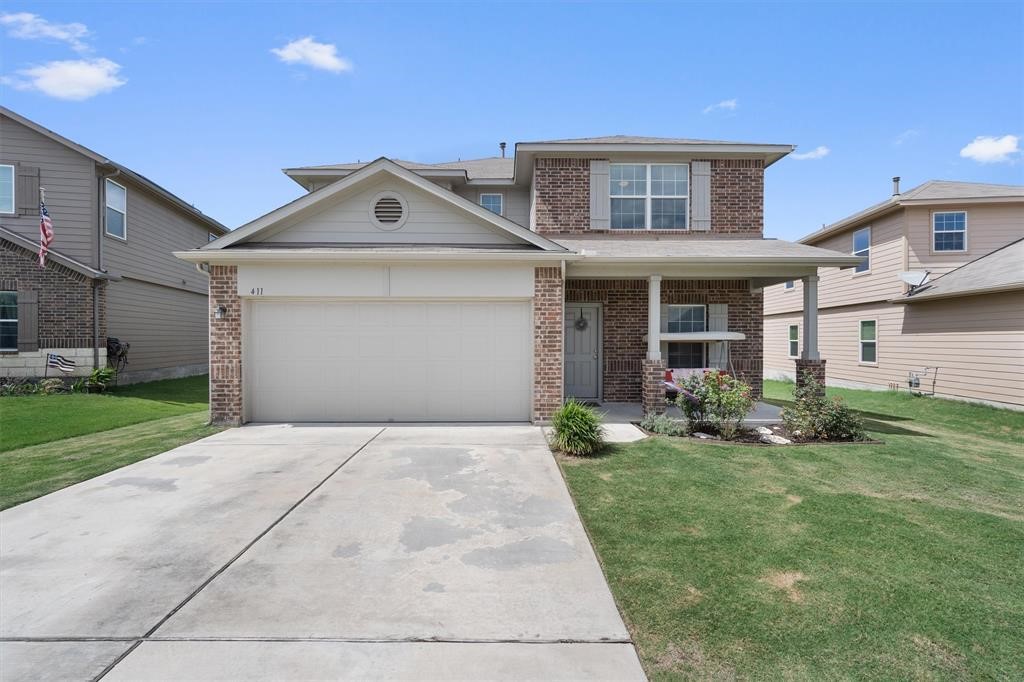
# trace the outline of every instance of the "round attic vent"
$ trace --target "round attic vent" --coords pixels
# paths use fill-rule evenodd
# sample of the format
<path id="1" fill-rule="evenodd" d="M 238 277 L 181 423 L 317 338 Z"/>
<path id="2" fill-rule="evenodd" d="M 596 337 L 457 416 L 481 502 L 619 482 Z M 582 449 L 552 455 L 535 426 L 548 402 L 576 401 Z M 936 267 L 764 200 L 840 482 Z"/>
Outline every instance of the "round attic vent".
<path id="1" fill-rule="evenodd" d="M 406 222 L 408 211 L 407 204 L 403 197 L 393 192 L 382 192 L 372 199 L 370 209 L 370 216 L 373 223 L 377 228 L 384 230 L 397 230 Z"/>

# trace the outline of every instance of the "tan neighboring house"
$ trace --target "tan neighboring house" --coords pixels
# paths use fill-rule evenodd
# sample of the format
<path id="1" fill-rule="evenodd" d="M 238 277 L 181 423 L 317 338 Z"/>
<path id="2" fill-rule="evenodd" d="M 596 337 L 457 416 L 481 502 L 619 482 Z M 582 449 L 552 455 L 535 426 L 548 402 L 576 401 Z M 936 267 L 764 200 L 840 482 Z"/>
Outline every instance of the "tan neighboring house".
<path id="1" fill-rule="evenodd" d="M 93 368 L 107 366 L 107 337 L 131 344 L 119 382 L 124 383 L 208 372 L 207 280 L 204 274 L 173 256 L 172 251 L 200 246 L 225 233 L 227 228 L 150 180 L 6 108 L 0 107 L 0 377 L 61 376 L 59 371 L 45 367 L 48 353 L 55 353 L 77 363 L 73 376 L 87 375 Z M 39 268 L 39 187 L 43 188 L 55 235 L 44 268 Z"/>
<path id="2" fill-rule="evenodd" d="M 180 252 L 179 257 L 209 270 L 211 318 L 211 412 L 213 421 L 547 421 L 567 396 L 600 403 L 635 403 L 637 414 L 665 410 L 665 370 L 683 373 L 719 367 L 746 379 L 760 395 L 762 372 L 762 286 L 815 275 L 820 266 L 853 267 L 859 260 L 845 253 L 762 237 L 765 169 L 792 151 L 793 146 L 625 136 L 517 143 L 514 156 L 431 164 L 381 158 L 373 162 L 285 169 L 309 193 L 201 248 Z M 802 364 L 815 370 L 821 364 L 814 355 Z"/>
<path id="3" fill-rule="evenodd" d="M 896 178 L 892 197 L 805 237 L 799 243 L 855 254 L 864 260 L 855 269 L 823 269 L 819 283 L 819 349 L 828 359 L 828 385 L 876 389 L 913 389 L 923 393 L 1024 409 L 1024 241 L 1024 187 L 933 180 L 900 194 Z M 802 282 L 794 281 L 766 288 L 764 300 L 764 354 L 766 378 L 793 378 L 792 358 L 803 348 L 805 327 L 802 317 Z"/>

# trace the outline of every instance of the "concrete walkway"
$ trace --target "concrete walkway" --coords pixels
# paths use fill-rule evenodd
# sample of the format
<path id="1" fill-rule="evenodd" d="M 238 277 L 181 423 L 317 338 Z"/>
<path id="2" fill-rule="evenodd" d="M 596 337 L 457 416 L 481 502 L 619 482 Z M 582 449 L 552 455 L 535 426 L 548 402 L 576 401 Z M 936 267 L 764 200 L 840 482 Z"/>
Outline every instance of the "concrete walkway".
<path id="1" fill-rule="evenodd" d="M 310 679 L 645 679 L 562 479 L 538 428 L 527 426 L 266 426 L 235 428 L 0 513 L 0 676 L 3 680 Z"/>

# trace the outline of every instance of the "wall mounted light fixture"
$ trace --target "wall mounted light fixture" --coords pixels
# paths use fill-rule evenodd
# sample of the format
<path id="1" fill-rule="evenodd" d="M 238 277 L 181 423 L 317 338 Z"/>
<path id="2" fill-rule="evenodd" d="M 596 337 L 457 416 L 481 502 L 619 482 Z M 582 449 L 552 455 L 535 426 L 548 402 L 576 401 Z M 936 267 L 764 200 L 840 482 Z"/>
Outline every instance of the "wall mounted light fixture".
<path id="1" fill-rule="evenodd" d="M 227 310 L 226 306 L 222 305 L 218 305 L 215 310 L 215 319 L 222 319 L 226 316 Z"/>

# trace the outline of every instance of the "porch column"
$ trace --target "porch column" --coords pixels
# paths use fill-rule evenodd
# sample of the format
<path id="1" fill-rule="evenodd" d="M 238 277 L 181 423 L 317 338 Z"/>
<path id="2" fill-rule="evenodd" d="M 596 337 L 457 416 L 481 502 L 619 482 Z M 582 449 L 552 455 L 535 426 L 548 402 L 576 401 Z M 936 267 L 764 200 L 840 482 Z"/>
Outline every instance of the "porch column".
<path id="1" fill-rule="evenodd" d="M 660 346 L 661 275 L 652 275 L 649 279 L 648 324 L 648 348 L 646 358 L 642 364 L 642 401 L 644 413 L 664 413 L 666 407 L 664 379 L 665 373 L 665 364 L 660 353 Z"/>
<path id="2" fill-rule="evenodd" d="M 825 361 L 820 358 L 818 347 L 818 275 L 808 275 L 802 279 L 803 285 L 803 347 L 800 358 L 795 361 L 796 367 L 796 382 L 799 387 L 803 385 L 807 374 L 810 374 L 823 388 L 825 384 Z"/>

